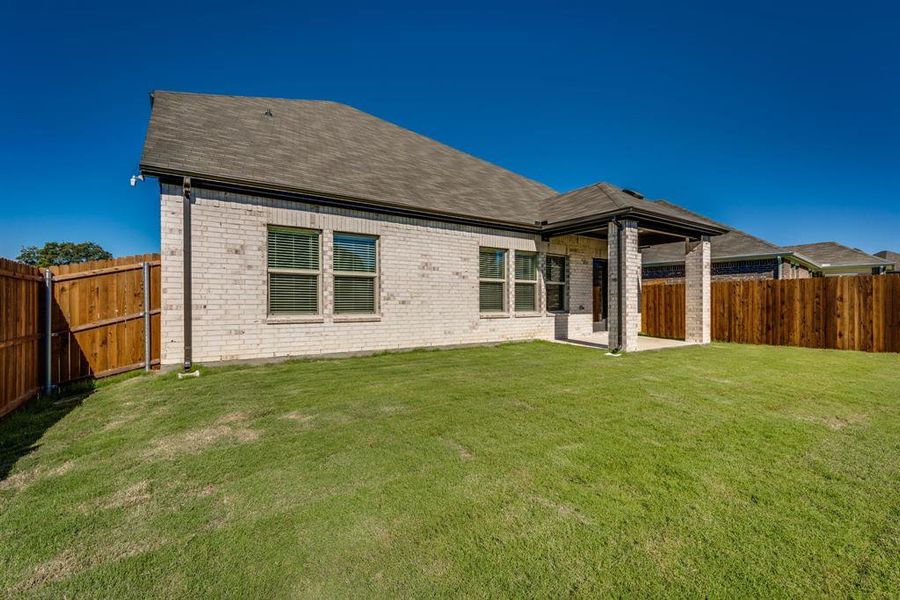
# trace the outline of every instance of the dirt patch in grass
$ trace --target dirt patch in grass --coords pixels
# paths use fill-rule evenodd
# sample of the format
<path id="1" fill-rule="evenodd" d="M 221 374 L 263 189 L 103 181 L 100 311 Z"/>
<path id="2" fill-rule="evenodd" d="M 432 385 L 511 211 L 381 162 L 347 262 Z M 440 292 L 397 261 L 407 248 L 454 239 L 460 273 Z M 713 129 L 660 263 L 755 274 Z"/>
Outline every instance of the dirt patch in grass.
<path id="1" fill-rule="evenodd" d="M 524 411 L 529 411 L 534 410 L 534 406 L 530 403 L 524 400 L 520 399 L 514 399 L 510 401 L 510 407 L 517 410 Z"/>
<path id="2" fill-rule="evenodd" d="M 585 525 L 590 525 L 593 523 L 591 519 L 569 504 L 552 500 L 541 496 L 532 496 L 534 502 L 543 507 L 557 513 L 562 519 L 573 520 Z"/>
<path id="3" fill-rule="evenodd" d="M 457 453 L 460 458 L 465 461 L 472 460 L 474 456 L 473 452 L 469 449 L 455 440 L 448 438 L 443 438 L 442 440 L 445 446 L 451 450 Z"/>
<path id="4" fill-rule="evenodd" d="M 199 489 L 194 491 L 193 495 L 196 497 L 201 498 L 212 496 L 217 490 L 216 486 L 209 484 Z"/>
<path id="5" fill-rule="evenodd" d="M 289 420 L 296 421 L 302 424 L 309 424 L 316 416 L 308 414 L 298 410 L 284 414 L 281 418 Z"/>
<path id="6" fill-rule="evenodd" d="M 131 417 L 122 417 L 113 420 L 105 424 L 101 430 L 101 431 L 106 432 L 112 431 L 120 427 L 133 420 Z"/>
<path id="7" fill-rule="evenodd" d="M 644 549 L 654 562 L 666 576 L 671 576 L 679 559 L 683 543 L 681 539 L 665 532 L 662 532 L 647 541 L 644 545 Z"/>
<path id="8" fill-rule="evenodd" d="M 243 443 L 255 440 L 259 437 L 259 433 L 255 430 L 249 428 L 242 424 L 247 418 L 247 414 L 239 412 L 230 414 L 221 418 L 213 425 L 166 437 L 156 441 L 146 454 L 150 458 L 172 458 L 184 454 L 195 454 L 220 441 L 227 440 Z"/>
<path id="9" fill-rule="evenodd" d="M 826 416 L 804 415 L 794 417 L 803 422 L 816 424 L 824 426 L 834 431 L 839 431 L 849 426 L 861 424 L 865 422 L 865 417 L 861 415 L 852 415 L 838 416 L 832 415 Z"/>
<path id="10" fill-rule="evenodd" d="M 8 477 L 0 482 L 0 491 L 11 489 L 20 491 L 37 481 L 46 478 L 61 476 L 70 471 L 75 465 L 74 461 L 69 460 L 54 468 L 46 469 L 41 466 L 28 470 L 16 473 Z"/>
<path id="11" fill-rule="evenodd" d="M 105 508 L 126 508 L 145 503 L 151 499 L 150 488 L 149 482 L 145 481 L 140 481 L 113 495 L 103 506 Z"/>
<path id="12" fill-rule="evenodd" d="M 36 589 L 51 583 L 69 578 L 80 573 L 108 563 L 114 562 L 142 554 L 153 550 L 163 545 L 164 541 L 160 540 L 155 542 L 122 542 L 103 545 L 93 550 L 83 547 L 69 548 L 47 561 L 36 566 L 31 573 L 17 584 L 8 590 L 13 596 Z"/>

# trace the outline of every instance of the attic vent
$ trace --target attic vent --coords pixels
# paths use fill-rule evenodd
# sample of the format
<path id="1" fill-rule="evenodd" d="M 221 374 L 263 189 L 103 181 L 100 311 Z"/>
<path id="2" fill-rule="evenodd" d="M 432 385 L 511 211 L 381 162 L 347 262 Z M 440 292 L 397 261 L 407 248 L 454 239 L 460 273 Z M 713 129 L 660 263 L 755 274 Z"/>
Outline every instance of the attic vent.
<path id="1" fill-rule="evenodd" d="M 644 195 L 636 191 L 628 189 L 621 190 L 625 193 L 638 199 L 644 199 Z"/>
<path id="2" fill-rule="evenodd" d="M 273 114 L 271 110 L 269 109 L 267 109 L 264 114 L 265 116 L 269 117 L 273 117 Z"/>

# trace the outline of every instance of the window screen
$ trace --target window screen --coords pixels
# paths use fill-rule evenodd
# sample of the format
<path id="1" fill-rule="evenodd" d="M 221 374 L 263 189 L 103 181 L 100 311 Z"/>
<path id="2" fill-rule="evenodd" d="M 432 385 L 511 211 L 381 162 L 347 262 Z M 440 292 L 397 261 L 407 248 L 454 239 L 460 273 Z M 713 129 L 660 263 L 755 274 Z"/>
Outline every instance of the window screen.
<path id="1" fill-rule="evenodd" d="M 486 248 L 479 248 L 479 272 L 480 312 L 505 312 L 506 280 L 506 250 Z"/>
<path id="2" fill-rule="evenodd" d="M 318 232 L 309 230 L 281 227 L 270 227 L 268 231 L 267 253 L 268 271 L 268 310 L 270 314 L 290 314 L 313 315 L 319 313 L 320 247 L 320 236 Z"/>
<path id="3" fill-rule="evenodd" d="M 515 251 L 515 310 L 518 312 L 532 312 L 537 310 L 537 254 L 528 252 Z"/>
<path id="4" fill-rule="evenodd" d="M 373 314 L 377 312 L 377 238 L 373 236 L 335 233 L 333 237 L 334 301 L 334 314 Z"/>

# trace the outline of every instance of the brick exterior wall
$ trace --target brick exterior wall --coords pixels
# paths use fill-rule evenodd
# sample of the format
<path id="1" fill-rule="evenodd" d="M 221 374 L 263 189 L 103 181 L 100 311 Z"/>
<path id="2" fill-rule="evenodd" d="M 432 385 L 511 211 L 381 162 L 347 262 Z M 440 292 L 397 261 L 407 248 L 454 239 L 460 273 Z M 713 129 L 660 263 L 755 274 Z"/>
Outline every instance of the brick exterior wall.
<path id="1" fill-rule="evenodd" d="M 628 352 L 637 350 L 637 339 L 640 328 L 639 287 L 641 271 L 641 258 L 638 248 L 638 229 L 637 222 L 632 220 L 624 220 L 622 233 L 624 241 L 623 246 L 624 253 L 623 270 L 624 279 L 621 299 L 619 295 L 618 274 L 618 242 L 619 232 L 615 222 L 608 225 L 608 305 L 609 311 L 608 320 L 609 342 L 611 348 L 615 346 L 619 329 L 619 302 L 623 304 L 623 333 L 621 350 Z"/>
<path id="2" fill-rule="evenodd" d="M 592 258 L 606 256 L 606 244 L 597 239 L 569 235 L 544 242 L 537 236 L 479 227 L 465 226 L 194 188 L 192 214 L 193 361 L 202 362 L 288 356 L 305 356 L 575 336 L 592 331 Z M 479 314 L 478 251 L 480 245 L 508 249 L 508 306 L 513 307 L 514 250 L 568 255 L 568 315 L 556 315 L 544 313 L 545 299 L 542 272 L 538 282 L 540 312 L 527 315 L 484 318 Z M 267 315 L 267 225 L 297 226 L 322 231 L 321 315 L 314 317 L 274 317 Z M 333 314 L 332 236 L 335 231 L 379 236 L 379 315 L 349 318 Z M 162 299 L 162 364 L 175 365 L 183 361 L 182 187 L 165 184 L 161 188 Z"/>
<path id="3" fill-rule="evenodd" d="M 685 341 L 706 344 L 711 341 L 711 259 L 710 244 L 707 238 L 697 242 L 687 242 L 685 258 Z"/>
<path id="4" fill-rule="evenodd" d="M 778 259 L 770 259 L 713 262 L 711 266 L 711 273 L 712 281 L 737 280 L 778 279 Z M 657 265 L 644 267 L 642 271 L 642 279 L 668 283 L 684 283 L 685 264 L 675 264 L 673 265 Z M 796 279 L 813 277 L 809 270 L 799 265 L 793 265 L 788 261 L 783 261 L 782 278 L 787 279 Z"/>

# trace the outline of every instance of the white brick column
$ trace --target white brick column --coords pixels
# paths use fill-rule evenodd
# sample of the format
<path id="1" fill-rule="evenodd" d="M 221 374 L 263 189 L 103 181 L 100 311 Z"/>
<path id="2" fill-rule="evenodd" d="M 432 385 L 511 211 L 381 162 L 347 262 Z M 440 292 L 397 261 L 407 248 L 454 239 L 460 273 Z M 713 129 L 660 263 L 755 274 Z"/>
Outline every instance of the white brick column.
<path id="1" fill-rule="evenodd" d="M 638 223 L 633 220 L 624 220 L 617 223 L 611 222 L 608 226 L 608 316 L 609 346 L 611 350 L 637 351 L 638 332 L 640 327 L 638 297 L 638 287 L 641 274 L 641 259 L 638 249 Z M 622 272 L 621 299 L 619 287 L 619 225 L 622 229 Z M 619 310 L 620 301 L 622 306 L 622 326 L 621 348 L 619 342 Z"/>
<path id="2" fill-rule="evenodd" d="M 685 309 L 686 313 L 685 328 L 685 340 L 689 342 L 708 344 L 711 340 L 711 258 L 709 238 L 705 236 L 699 241 L 686 241 L 685 254 Z"/>
<path id="3" fill-rule="evenodd" d="M 183 364 L 183 306 L 184 298 L 183 275 L 183 210 L 182 187 L 169 184 L 161 184 L 161 344 L 161 365 L 166 366 Z"/>

